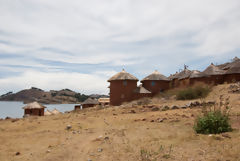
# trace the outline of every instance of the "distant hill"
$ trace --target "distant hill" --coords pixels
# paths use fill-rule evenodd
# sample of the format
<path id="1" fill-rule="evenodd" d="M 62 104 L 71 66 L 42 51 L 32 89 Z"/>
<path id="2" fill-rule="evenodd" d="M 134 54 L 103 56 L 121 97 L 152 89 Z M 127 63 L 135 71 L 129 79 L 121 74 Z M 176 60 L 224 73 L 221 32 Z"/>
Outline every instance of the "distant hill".
<path id="1" fill-rule="evenodd" d="M 37 101 L 44 104 L 62 104 L 79 103 L 84 101 L 90 96 L 75 92 L 69 89 L 63 89 L 58 91 L 56 90 L 45 91 L 41 89 L 34 87 L 30 88 L 32 89 L 27 89 L 17 92 L 18 93 L 9 92 L 5 94 L 0 96 L 0 101 L 22 101 L 25 103 L 34 102 L 32 101 Z M 99 98 L 104 96 L 105 97 L 104 95 L 95 95 Z"/>

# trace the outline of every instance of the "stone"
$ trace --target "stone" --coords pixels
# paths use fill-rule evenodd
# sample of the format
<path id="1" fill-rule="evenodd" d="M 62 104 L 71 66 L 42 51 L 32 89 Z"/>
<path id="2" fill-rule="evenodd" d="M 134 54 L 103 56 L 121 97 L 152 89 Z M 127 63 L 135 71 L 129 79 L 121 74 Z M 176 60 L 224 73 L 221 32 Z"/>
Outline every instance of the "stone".
<path id="1" fill-rule="evenodd" d="M 90 159 L 86 160 L 89 161 L 93 161 Z"/>
<path id="2" fill-rule="evenodd" d="M 167 106 L 167 105 L 163 107 L 162 111 L 165 111 L 170 109 L 169 106 Z"/>
<path id="3" fill-rule="evenodd" d="M 104 150 L 102 148 L 98 148 L 98 152 L 102 152 Z"/>
<path id="4" fill-rule="evenodd" d="M 20 155 L 20 152 L 16 152 L 15 155 Z"/>
<path id="5" fill-rule="evenodd" d="M 67 125 L 66 128 L 66 130 L 69 130 L 73 127 L 71 125 Z"/>
<path id="6" fill-rule="evenodd" d="M 157 122 L 159 122 L 159 123 L 164 121 L 164 119 L 159 118 L 158 117 Z"/>
<path id="7" fill-rule="evenodd" d="M 221 135 L 223 136 L 223 137 L 231 139 L 231 136 L 228 134 L 225 133 Z"/>
<path id="8" fill-rule="evenodd" d="M 149 121 L 152 122 L 154 122 L 154 120 Z"/>
<path id="9" fill-rule="evenodd" d="M 49 153 L 52 151 L 50 150 L 45 151 L 48 153 Z"/>
<path id="10" fill-rule="evenodd" d="M 171 108 L 172 110 L 175 109 L 179 109 L 179 107 L 175 105 L 174 104 Z"/>
<path id="11" fill-rule="evenodd" d="M 153 111 L 159 111 L 159 108 L 158 107 L 154 107 L 150 110 Z"/>
<path id="12" fill-rule="evenodd" d="M 103 139 L 105 140 L 109 140 L 109 137 L 107 136 Z"/>
<path id="13" fill-rule="evenodd" d="M 136 113 L 135 110 L 131 110 L 130 113 Z"/>
<path id="14" fill-rule="evenodd" d="M 146 121 L 146 118 L 143 118 L 142 121 Z"/>

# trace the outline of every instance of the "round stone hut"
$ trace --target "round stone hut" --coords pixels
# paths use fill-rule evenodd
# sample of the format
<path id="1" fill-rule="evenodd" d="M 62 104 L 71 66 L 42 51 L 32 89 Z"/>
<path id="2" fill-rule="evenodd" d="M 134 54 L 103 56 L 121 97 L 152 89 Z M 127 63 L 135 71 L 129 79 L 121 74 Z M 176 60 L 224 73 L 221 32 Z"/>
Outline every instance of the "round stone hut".
<path id="1" fill-rule="evenodd" d="M 169 84 L 170 80 L 165 76 L 161 74 L 156 70 L 155 72 L 154 70 L 154 72 L 143 79 L 141 80 L 142 86 L 152 93 L 153 95 L 158 94 L 158 93 L 163 91 L 169 89 Z"/>
<path id="2" fill-rule="evenodd" d="M 216 66 L 213 63 L 207 67 L 202 73 L 203 75 L 202 80 L 203 78 L 204 83 L 215 85 L 224 83 L 224 77 L 225 71 Z"/>
<path id="3" fill-rule="evenodd" d="M 110 105 L 114 105 L 115 106 L 120 105 L 124 102 L 126 102 L 130 101 L 134 99 L 134 91 L 137 87 L 137 85 L 138 79 L 134 76 L 128 73 L 123 69 L 122 71 L 116 74 L 109 79 L 108 82 L 110 82 Z"/>
<path id="4" fill-rule="evenodd" d="M 24 111 L 24 116 L 28 115 L 33 116 L 44 116 L 44 110 L 46 107 L 42 105 L 37 102 L 34 102 L 30 103 L 23 107 Z"/>

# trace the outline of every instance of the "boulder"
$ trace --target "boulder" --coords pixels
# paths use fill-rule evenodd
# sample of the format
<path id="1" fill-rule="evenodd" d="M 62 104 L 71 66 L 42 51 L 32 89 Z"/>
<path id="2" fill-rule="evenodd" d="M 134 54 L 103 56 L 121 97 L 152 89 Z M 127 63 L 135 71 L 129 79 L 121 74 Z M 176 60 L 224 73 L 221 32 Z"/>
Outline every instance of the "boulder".
<path id="1" fill-rule="evenodd" d="M 179 109 L 179 107 L 175 105 L 174 104 L 171 108 L 172 110 L 177 109 Z"/>

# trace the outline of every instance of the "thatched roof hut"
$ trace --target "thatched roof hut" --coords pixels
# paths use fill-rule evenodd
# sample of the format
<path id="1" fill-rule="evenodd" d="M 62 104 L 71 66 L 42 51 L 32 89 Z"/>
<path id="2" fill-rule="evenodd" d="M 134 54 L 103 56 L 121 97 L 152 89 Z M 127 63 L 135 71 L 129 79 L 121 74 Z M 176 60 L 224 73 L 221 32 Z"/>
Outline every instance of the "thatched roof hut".
<path id="1" fill-rule="evenodd" d="M 206 68 L 202 73 L 205 75 L 203 76 L 208 76 L 217 75 L 221 75 L 225 74 L 225 71 L 221 69 L 213 64 L 212 64 Z"/>
<path id="2" fill-rule="evenodd" d="M 152 93 L 141 85 L 139 85 L 134 91 L 136 93 L 145 94 L 149 94 Z"/>
<path id="3" fill-rule="evenodd" d="M 169 80 L 178 79 L 179 77 L 179 73 L 177 71 L 176 73 L 169 76 L 168 78 Z"/>
<path id="4" fill-rule="evenodd" d="M 46 108 L 46 107 L 42 105 L 37 102 L 33 102 L 31 103 L 30 103 L 23 107 L 24 111 L 24 116 L 30 115 L 39 116 L 44 116 L 44 108 Z"/>
<path id="5" fill-rule="evenodd" d="M 55 115 L 58 114 L 62 113 L 55 108 L 51 113 Z"/>
<path id="6" fill-rule="evenodd" d="M 143 79 L 142 78 L 141 82 L 148 80 L 160 80 L 169 81 L 169 79 L 165 76 L 161 74 L 156 70 L 154 72 Z"/>
<path id="7" fill-rule="evenodd" d="M 193 70 L 190 75 L 189 78 L 198 78 L 206 76 L 204 74 L 204 73 L 201 72 L 197 70 Z"/>
<path id="8" fill-rule="evenodd" d="M 45 117 L 46 116 L 52 115 L 52 112 L 48 110 L 47 109 L 44 113 Z"/>
<path id="9" fill-rule="evenodd" d="M 134 76 L 129 73 L 128 73 L 123 69 L 122 71 L 118 73 L 111 77 L 108 81 L 109 82 L 116 80 L 134 80 L 138 81 L 138 79 Z"/>
<path id="10" fill-rule="evenodd" d="M 192 71 L 187 69 L 185 69 L 179 73 L 178 74 L 178 78 L 179 80 L 187 78 L 189 78 L 190 74 L 191 76 Z"/>
<path id="11" fill-rule="evenodd" d="M 37 102 L 33 102 L 31 103 L 30 103 L 23 107 L 23 109 L 41 109 L 44 108 L 42 109 L 46 108 L 46 107 L 42 105 Z"/>
<path id="12" fill-rule="evenodd" d="M 238 60 L 234 61 L 233 64 L 232 62 L 230 67 L 229 65 L 229 68 L 226 73 L 227 74 L 239 74 L 240 72 L 240 60 Z"/>

